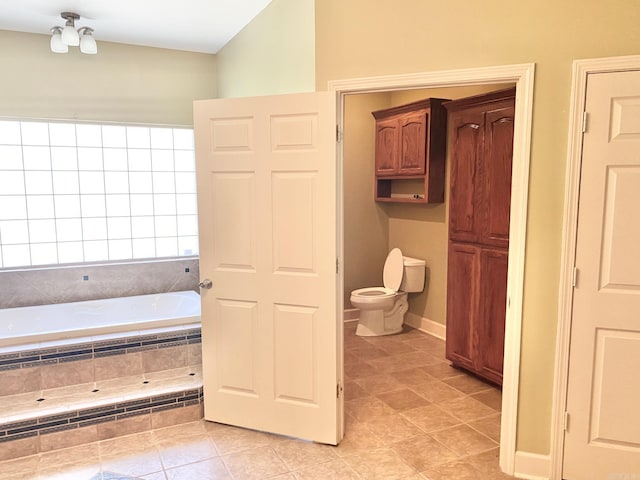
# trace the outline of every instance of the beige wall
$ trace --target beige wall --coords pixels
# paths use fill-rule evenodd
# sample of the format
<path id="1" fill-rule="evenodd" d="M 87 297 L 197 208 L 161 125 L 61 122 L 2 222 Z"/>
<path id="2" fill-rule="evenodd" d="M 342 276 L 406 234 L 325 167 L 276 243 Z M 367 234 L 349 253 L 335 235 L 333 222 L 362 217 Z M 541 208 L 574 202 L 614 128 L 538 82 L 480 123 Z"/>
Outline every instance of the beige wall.
<path id="1" fill-rule="evenodd" d="M 95 55 L 82 55 L 78 49 L 70 48 L 69 54 L 53 54 L 49 48 L 50 36 L 6 31 L 0 31 L 0 62 L 2 73 L 0 79 L 0 116 L 15 117 L 133 122 L 181 125 L 192 125 L 192 100 L 216 97 L 216 60 L 214 55 L 125 45 L 98 41 L 99 54 Z"/>
<path id="2" fill-rule="evenodd" d="M 374 8 L 369 0 L 316 0 L 316 87 L 325 91 L 329 80 L 368 76 L 535 62 L 536 69 L 526 249 L 523 325 L 521 348 L 522 359 L 519 394 L 517 449 L 547 455 L 550 445 L 552 396 L 557 318 L 558 284 L 571 70 L 572 60 L 582 58 L 637 54 L 640 43 L 640 4 L 635 0 L 618 0 L 607 2 L 588 0 L 507 2 L 500 0 L 465 3 L 463 8 L 457 3 L 428 0 L 377 0 Z"/>
<path id="3" fill-rule="evenodd" d="M 315 91 L 315 47 L 314 0 L 273 0 L 259 15 L 217 53 L 219 67 L 218 84 L 218 97 L 223 98 Z"/>

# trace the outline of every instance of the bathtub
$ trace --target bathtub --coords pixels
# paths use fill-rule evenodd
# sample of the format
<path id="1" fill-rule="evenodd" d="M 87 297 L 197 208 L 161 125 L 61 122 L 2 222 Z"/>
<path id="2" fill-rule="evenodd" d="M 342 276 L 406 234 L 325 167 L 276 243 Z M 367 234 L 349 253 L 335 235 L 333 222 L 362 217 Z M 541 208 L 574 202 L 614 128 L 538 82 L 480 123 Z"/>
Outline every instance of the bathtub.
<path id="1" fill-rule="evenodd" d="M 6 351 L 26 345 L 84 341 L 93 339 L 114 338 L 174 327 L 179 328 L 199 326 L 200 320 L 200 296 L 194 291 L 175 292 L 47 305 L 0 309 L 0 351 Z"/>

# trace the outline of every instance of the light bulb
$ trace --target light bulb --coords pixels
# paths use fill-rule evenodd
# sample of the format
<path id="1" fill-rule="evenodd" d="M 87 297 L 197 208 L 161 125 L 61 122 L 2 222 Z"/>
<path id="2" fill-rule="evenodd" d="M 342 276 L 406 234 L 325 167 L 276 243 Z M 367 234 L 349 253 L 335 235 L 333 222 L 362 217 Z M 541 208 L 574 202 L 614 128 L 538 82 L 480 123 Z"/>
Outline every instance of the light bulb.
<path id="1" fill-rule="evenodd" d="M 75 28 L 75 20 L 78 20 L 80 18 L 78 14 L 71 12 L 62 12 L 61 16 L 66 22 L 61 35 L 63 43 L 69 46 L 79 46 L 79 37 L 78 33 Z"/>
<path id="2" fill-rule="evenodd" d="M 63 43 L 69 46 L 78 46 L 80 41 L 78 33 L 75 29 L 73 25 L 73 21 L 68 19 L 67 23 L 62 31 L 61 35 L 61 39 Z"/>
<path id="3" fill-rule="evenodd" d="M 93 29 L 87 27 L 83 27 L 78 30 L 81 34 L 80 41 L 80 49 L 82 53 L 87 54 L 97 54 L 97 45 L 95 40 L 92 35 Z"/>
<path id="4" fill-rule="evenodd" d="M 62 42 L 61 33 L 63 28 L 59 27 L 55 27 L 51 29 L 52 35 L 50 42 L 50 47 L 52 52 L 57 53 L 68 53 L 68 46 Z"/>

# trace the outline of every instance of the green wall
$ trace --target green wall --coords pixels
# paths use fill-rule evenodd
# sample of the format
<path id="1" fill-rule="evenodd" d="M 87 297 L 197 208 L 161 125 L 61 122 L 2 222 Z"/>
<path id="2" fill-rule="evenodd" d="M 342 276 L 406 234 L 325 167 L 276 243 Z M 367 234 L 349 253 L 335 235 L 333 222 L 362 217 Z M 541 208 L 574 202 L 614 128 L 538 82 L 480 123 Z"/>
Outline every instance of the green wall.
<path id="1" fill-rule="evenodd" d="M 315 91 L 315 51 L 314 0 L 273 0 L 261 13 L 217 53 L 219 69 L 218 76 L 218 97 L 223 98 L 245 96 L 269 95 Z"/>
<path id="2" fill-rule="evenodd" d="M 569 101 L 572 63 L 574 59 L 635 54 L 640 51 L 640 3 L 635 0 L 618 0 L 606 2 L 598 0 L 535 1 L 509 2 L 502 0 L 486 0 L 482 2 L 444 2 L 433 0 L 349 0 L 316 0 L 316 89 L 326 91 L 328 80 L 534 62 L 536 67 L 525 268 L 524 307 L 521 352 L 522 357 L 519 396 L 517 449 L 547 455 L 550 448 L 552 398 L 563 207 Z"/>

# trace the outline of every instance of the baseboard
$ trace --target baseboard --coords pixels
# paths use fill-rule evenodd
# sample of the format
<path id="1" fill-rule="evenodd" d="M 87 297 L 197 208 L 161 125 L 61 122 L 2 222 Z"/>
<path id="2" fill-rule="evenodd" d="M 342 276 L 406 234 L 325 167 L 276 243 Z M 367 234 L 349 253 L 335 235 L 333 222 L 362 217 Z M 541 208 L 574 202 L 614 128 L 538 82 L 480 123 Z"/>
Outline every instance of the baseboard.
<path id="1" fill-rule="evenodd" d="M 431 335 L 444 340 L 446 337 L 446 326 L 444 325 L 424 317 L 421 317 L 411 312 L 407 312 L 404 323 Z"/>
<path id="2" fill-rule="evenodd" d="M 446 336 L 446 326 L 424 317 L 419 316 L 410 312 L 406 313 L 404 322 L 405 324 L 431 335 L 444 340 Z M 343 318 L 345 323 L 359 320 L 359 309 L 355 308 L 351 308 L 349 309 L 344 309 L 344 316 Z"/>
<path id="3" fill-rule="evenodd" d="M 344 314 L 343 318 L 345 322 L 348 322 L 358 320 L 359 316 L 359 309 L 355 308 L 345 308 L 344 310 Z"/>
<path id="4" fill-rule="evenodd" d="M 549 480 L 551 477 L 551 459 L 550 455 L 544 455 L 520 451 L 516 451 L 515 456 L 514 474 L 517 478 L 531 480 Z"/>

